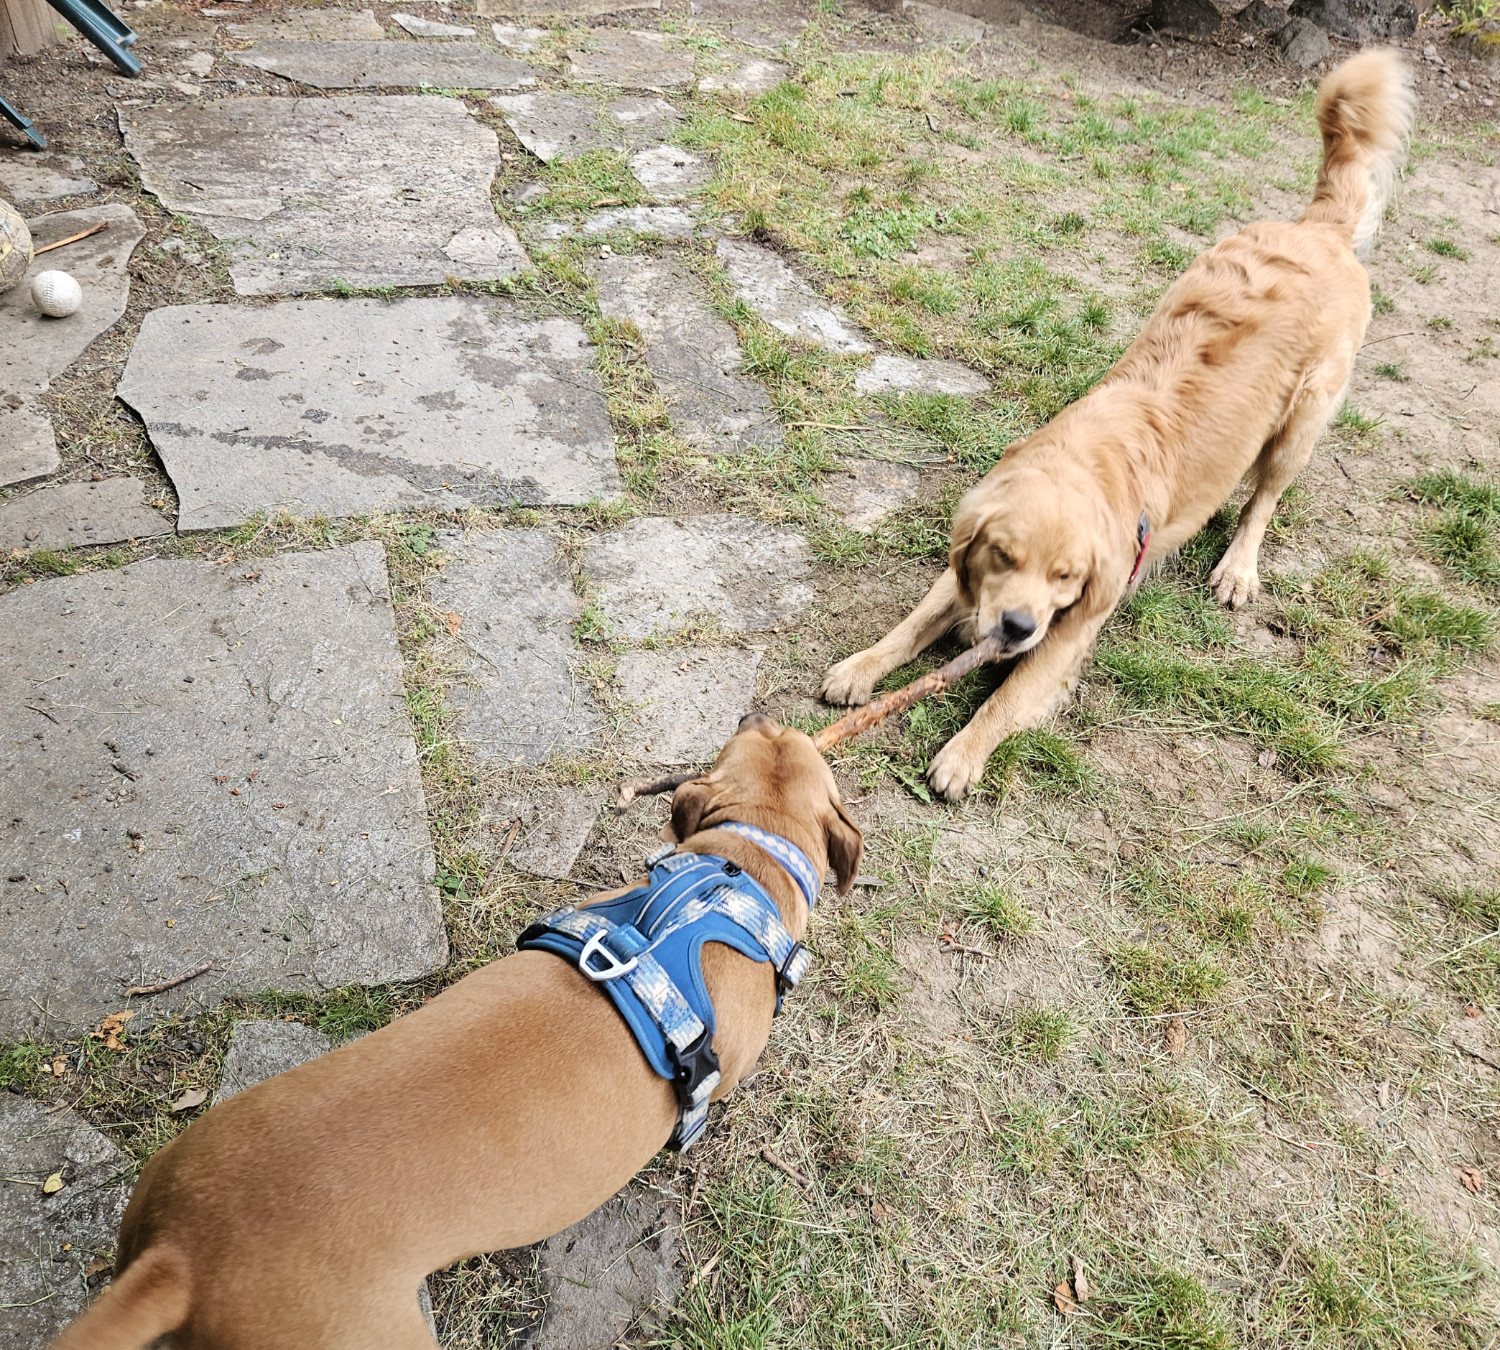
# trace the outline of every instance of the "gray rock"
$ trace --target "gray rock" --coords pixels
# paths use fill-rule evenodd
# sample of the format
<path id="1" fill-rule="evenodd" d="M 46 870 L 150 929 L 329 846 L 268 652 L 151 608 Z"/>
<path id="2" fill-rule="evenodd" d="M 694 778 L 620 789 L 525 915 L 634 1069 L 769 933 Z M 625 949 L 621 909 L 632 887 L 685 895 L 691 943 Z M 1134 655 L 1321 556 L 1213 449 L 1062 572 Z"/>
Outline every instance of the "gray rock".
<path id="1" fill-rule="evenodd" d="M 476 11 L 483 16 L 503 16 L 524 19 L 551 18 L 585 18 L 622 13 L 661 9 L 661 0 L 480 0 Z"/>
<path id="2" fill-rule="evenodd" d="M 758 19 L 743 20 L 730 28 L 730 37 L 739 44 L 759 50 L 774 52 L 781 52 L 795 47 L 807 21 L 781 15 Z"/>
<path id="3" fill-rule="evenodd" d="M 856 394 L 865 395 L 889 391 L 907 391 L 973 397 L 989 392 L 992 384 L 985 378 L 959 362 L 944 360 L 926 360 L 882 353 L 875 356 L 869 366 L 857 372 L 855 378 Z"/>
<path id="4" fill-rule="evenodd" d="M 689 648 L 627 652 L 616 668 L 616 699 L 631 711 L 623 727 L 627 752 L 651 766 L 695 765 L 712 760 L 754 704 L 760 652 L 727 647 Z"/>
<path id="5" fill-rule="evenodd" d="M 329 1037 L 321 1031 L 298 1022 L 245 1018 L 235 1023 L 222 1067 L 219 1087 L 212 1100 L 215 1105 L 249 1088 L 327 1053 L 333 1047 Z"/>
<path id="6" fill-rule="evenodd" d="M 870 342 L 839 313 L 823 301 L 788 265 L 780 256 L 756 244 L 737 239 L 721 238 L 716 243 L 716 255 L 736 294 L 769 325 L 798 340 L 841 353 L 861 353 L 873 350 Z"/>
<path id="7" fill-rule="evenodd" d="M 705 619 L 729 634 L 765 631 L 792 619 L 810 604 L 814 593 L 805 580 L 812 566 L 806 542 L 800 535 L 733 516 L 711 515 L 682 518 L 637 518 L 619 530 L 601 536 L 586 550 L 585 568 L 592 581 L 594 598 L 614 632 L 633 641 L 670 633 Z"/>
<path id="8" fill-rule="evenodd" d="M 169 980 L 211 961 L 211 971 L 142 1003 L 153 1012 L 210 1006 L 232 991 L 318 991 L 348 983 L 418 978 L 443 964 L 447 950 L 415 745 L 405 716 L 402 671 L 381 545 L 364 542 L 313 554 L 286 554 L 232 567 L 162 559 L 41 582 L 0 597 L 0 628 L 9 639 L 0 671 L 0 803 L 8 879 L 0 921 L 0 1038 L 68 1036 L 120 1007 L 124 986 Z"/>
<path id="9" fill-rule="evenodd" d="M 141 415 L 179 495 L 179 530 L 215 528 L 245 521 L 259 511 L 347 515 L 425 505 L 450 509 L 512 502 L 578 504 L 617 492 L 612 430 L 584 330 L 571 318 L 525 318 L 505 301 L 454 297 L 396 300 L 307 300 L 265 308 L 205 305 L 160 308 L 146 315 L 117 394 Z"/>
<path id="10" fill-rule="evenodd" d="M 1170 31 L 1193 36 L 1208 35 L 1218 30 L 1222 22 L 1222 16 L 1212 0 L 1155 0 L 1143 23 L 1152 29 Z"/>
<path id="11" fill-rule="evenodd" d="M 513 234 L 496 216 L 489 193 L 499 156 L 496 133 L 475 120 L 458 99 L 396 95 L 322 98 L 248 97 L 201 105 L 179 103 L 119 110 L 126 147 L 140 165 L 143 184 L 169 209 L 192 215 L 229 247 L 235 290 L 248 296 L 323 290 L 337 281 L 356 286 L 440 284 L 450 277 L 486 281 L 514 275 L 529 265 Z"/>
<path id="12" fill-rule="evenodd" d="M 385 37 L 385 31 L 370 8 L 355 12 L 327 9 L 299 9 L 264 15 L 251 22 L 226 24 L 226 33 L 237 39 L 254 41 L 261 39 L 335 41 L 379 40 Z"/>
<path id="13" fill-rule="evenodd" d="M 24 280 L 0 296 L 0 398 L 9 393 L 34 394 L 45 390 L 49 381 L 73 363 L 95 339 L 123 316 L 130 290 L 128 263 L 145 230 L 129 206 L 110 204 L 35 217 L 27 222 L 37 248 L 106 221 L 108 229 L 36 259 Z M 79 282 L 83 295 L 82 308 L 62 320 L 45 316 L 36 309 L 30 297 L 30 278 L 45 270 L 65 270 Z"/>
<path id="14" fill-rule="evenodd" d="M 9 1350 L 40 1350 L 89 1300 L 89 1272 L 97 1274 L 111 1263 L 117 1229 L 126 1204 L 131 1162 L 114 1144 L 70 1111 L 56 1112 L 12 1093 L 0 1093 L 0 1342 Z M 59 1172 L 64 1180 L 63 1188 L 48 1196 L 41 1187 L 47 1178 Z"/>
<path id="15" fill-rule="evenodd" d="M 820 494 L 842 517 L 847 525 L 856 530 L 868 531 L 901 505 L 915 496 L 920 486 L 920 472 L 912 465 L 869 459 L 858 459 L 825 476 L 820 486 Z"/>
<path id="16" fill-rule="evenodd" d="M 626 150 L 625 134 L 618 124 L 606 123 L 597 101 L 543 90 L 537 93 L 495 97 L 488 101 L 500 111 L 507 125 L 526 149 L 545 162 L 570 159 L 599 149 Z"/>
<path id="17" fill-rule="evenodd" d="M 761 58 L 741 58 L 737 64 L 727 65 L 725 69 L 710 74 L 700 79 L 697 86 L 700 92 L 729 92 L 745 94 L 758 94 L 774 88 L 790 77 L 787 66 Z"/>
<path id="18" fill-rule="evenodd" d="M 658 97 L 624 97 L 613 100 L 607 107 L 607 116 L 615 125 L 625 128 L 629 145 L 640 145 L 669 134 L 685 119 L 680 111 L 670 103 Z"/>
<path id="19" fill-rule="evenodd" d="M 664 34 L 601 28 L 589 31 L 587 48 L 571 49 L 567 52 L 572 78 L 581 82 L 606 84 L 623 88 L 656 89 L 687 88 L 694 81 L 694 56 L 691 48 Z"/>
<path id="20" fill-rule="evenodd" d="M 459 636 L 474 658 L 469 663 L 470 684 L 450 691 L 450 703 L 459 710 L 459 729 L 481 760 L 508 764 L 518 762 L 545 763 L 555 755 L 576 753 L 593 743 L 599 719 L 588 687 L 577 671 L 582 659 L 572 640 L 572 626 L 583 608 L 555 539 L 544 530 L 512 530 L 439 536 L 451 559 L 429 586 L 431 599 L 443 612 L 459 615 Z"/>
<path id="21" fill-rule="evenodd" d="M 519 54 L 528 54 L 536 50 L 548 37 L 550 33 L 545 29 L 496 23 L 491 26 L 492 35 L 497 43 Z"/>
<path id="22" fill-rule="evenodd" d="M 549 1298 L 543 1323 L 529 1343 L 531 1350 L 611 1350 L 641 1316 L 668 1311 L 682 1290 L 684 1273 L 678 1263 L 680 1215 L 675 1203 L 641 1185 L 631 1185 L 576 1225 L 547 1240 L 540 1249 L 539 1270 Z"/>
<path id="23" fill-rule="evenodd" d="M 61 462 L 50 417 L 33 402 L 14 392 L 0 397 L 0 487 L 35 479 L 56 471 Z"/>
<path id="24" fill-rule="evenodd" d="M 97 184 L 85 176 L 83 162 L 75 157 L 52 153 L 6 151 L 0 154 L 0 195 L 17 206 L 31 202 L 42 202 L 69 195 L 89 194 L 98 191 Z"/>
<path id="25" fill-rule="evenodd" d="M 625 230 L 645 236 L 655 235 L 665 240 L 680 241 L 695 238 L 699 232 L 700 226 L 696 216 L 684 208 L 673 206 L 638 206 L 602 209 L 588 216 L 577 231 L 585 236 L 597 236 L 617 230 Z"/>
<path id="26" fill-rule="evenodd" d="M 321 42 L 264 38 L 248 51 L 225 54 L 230 61 L 322 89 L 357 89 L 423 86 L 493 90 L 515 90 L 535 85 L 538 73 L 533 67 L 474 42 L 452 41 L 434 45 L 395 40 L 363 42 Z"/>
<path id="27" fill-rule="evenodd" d="M 927 39 L 941 44 L 966 46 L 982 40 L 985 34 L 985 24 L 982 20 L 944 8 L 908 0 L 904 0 L 903 9 L 905 15 Z"/>
<path id="28" fill-rule="evenodd" d="M 1267 3 L 1267 0 L 1253 0 L 1250 4 L 1235 16 L 1236 22 L 1243 31 L 1257 34 L 1277 31 L 1286 24 L 1289 16 L 1286 6 Z"/>
<path id="29" fill-rule="evenodd" d="M 632 321 L 643 338 L 646 362 L 660 391 L 670 399 L 673 426 L 693 445 L 715 454 L 755 445 L 772 446 L 781 443 L 781 429 L 771 402 L 762 385 L 738 373 L 744 360 L 733 327 L 713 313 L 697 295 L 694 280 L 671 260 L 642 254 L 609 258 L 595 265 L 598 305 L 604 318 Z"/>
<path id="30" fill-rule="evenodd" d="M 1333 34 L 1363 43 L 1410 36 L 1415 32 L 1420 17 L 1430 6 L 1430 0 L 1294 0 L 1289 11 L 1292 17 L 1306 19 Z"/>
<path id="31" fill-rule="evenodd" d="M 567 879 L 597 820 L 600 807 L 608 799 L 608 793 L 599 789 L 560 787 L 544 792 L 532 799 L 509 799 L 490 815 L 504 827 L 517 826 L 517 837 L 506 857 L 513 866 L 534 876 L 550 879 Z"/>
<path id="32" fill-rule="evenodd" d="M 55 549 L 116 542 L 171 533 L 172 523 L 143 503 L 144 484 L 131 476 L 92 482 L 80 482 L 42 488 L 0 504 L 0 550 Z"/>
<path id="33" fill-rule="evenodd" d="M 1290 64 L 1305 68 L 1316 65 L 1330 56 L 1332 49 L 1328 36 L 1322 28 L 1305 18 L 1298 17 L 1290 20 L 1275 36 L 1274 41 L 1283 60 Z"/>
<path id="34" fill-rule="evenodd" d="M 629 161 L 632 174 L 653 196 L 662 201 L 677 201 L 698 192 L 710 182 L 713 176 L 713 167 L 710 161 L 689 151 L 669 145 L 661 145 L 636 152 Z"/>
<path id="35" fill-rule="evenodd" d="M 444 23 L 417 16 L 393 13 L 390 18 L 405 31 L 417 37 L 447 39 L 476 37 L 476 30 L 472 28 Z"/>

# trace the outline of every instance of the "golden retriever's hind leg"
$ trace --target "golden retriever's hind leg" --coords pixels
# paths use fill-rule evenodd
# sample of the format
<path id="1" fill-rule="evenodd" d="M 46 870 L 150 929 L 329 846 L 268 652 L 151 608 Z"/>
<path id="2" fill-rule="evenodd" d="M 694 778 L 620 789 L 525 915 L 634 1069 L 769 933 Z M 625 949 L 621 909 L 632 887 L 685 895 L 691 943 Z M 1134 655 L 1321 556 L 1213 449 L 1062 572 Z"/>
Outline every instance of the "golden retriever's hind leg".
<path id="1" fill-rule="evenodd" d="M 967 608 L 961 600 L 955 572 L 949 567 L 909 616 L 877 644 L 833 666 L 824 676 L 819 695 L 826 701 L 835 704 L 864 704 L 870 700 L 876 683 L 885 675 L 910 660 L 954 626 L 964 615 Z"/>
<path id="2" fill-rule="evenodd" d="M 1312 450 L 1342 398 L 1342 381 L 1333 397 L 1309 395 L 1299 402 L 1278 432 L 1267 442 L 1254 466 L 1255 489 L 1243 508 L 1233 539 L 1208 580 L 1218 602 L 1234 610 L 1256 599 L 1259 591 L 1258 558 L 1265 531 L 1283 492 L 1308 463 Z"/>

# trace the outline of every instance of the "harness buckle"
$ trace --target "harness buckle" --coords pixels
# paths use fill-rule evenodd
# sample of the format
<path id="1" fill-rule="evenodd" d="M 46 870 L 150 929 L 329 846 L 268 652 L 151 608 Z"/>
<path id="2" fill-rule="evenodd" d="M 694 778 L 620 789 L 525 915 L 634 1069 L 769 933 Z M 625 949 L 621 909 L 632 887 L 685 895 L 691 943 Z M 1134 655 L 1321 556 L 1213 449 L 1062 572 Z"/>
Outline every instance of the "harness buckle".
<path id="1" fill-rule="evenodd" d="M 795 942 L 784 961 L 776 971 L 776 980 L 778 1003 L 786 992 L 796 987 L 806 973 L 811 963 L 811 954 L 802 942 Z"/>
<path id="2" fill-rule="evenodd" d="M 686 1111 L 699 1106 L 720 1081 L 720 1062 L 712 1047 L 712 1030 L 705 1026 L 699 1036 L 687 1046 L 680 1049 L 669 1040 L 666 1045 L 667 1055 L 674 1071 L 673 1083 L 680 1107 Z"/>
<path id="3" fill-rule="evenodd" d="M 614 951 L 605 945 L 607 930 L 600 930 L 591 935 L 585 942 L 577 960 L 578 969 L 590 980 L 597 983 L 612 981 L 633 971 L 639 963 L 639 956 L 633 956 L 627 961 L 622 961 Z M 602 967 L 592 966 L 590 962 L 593 956 L 602 956 L 608 963 Z"/>

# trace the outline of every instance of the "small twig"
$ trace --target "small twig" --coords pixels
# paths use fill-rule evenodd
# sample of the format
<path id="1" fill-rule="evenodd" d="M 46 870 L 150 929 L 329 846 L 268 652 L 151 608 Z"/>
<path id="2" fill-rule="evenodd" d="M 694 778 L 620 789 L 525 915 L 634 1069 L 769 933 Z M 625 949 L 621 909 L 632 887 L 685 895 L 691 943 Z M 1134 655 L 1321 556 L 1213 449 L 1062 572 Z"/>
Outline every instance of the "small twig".
<path id="1" fill-rule="evenodd" d="M 517 817 L 512 822 L 506 838 L 498 856 L 502 859 L 508 855 L 518 834 L 521 823 L 521 818 Z"/>
<path id="2" fill-rule="evenodd" d="M 172 989 L 199 977 L 212 969 L 212 960 L 181 976 L 152 985 L 140 986 L 132 986 L 126 989 L 124 997 L 155 995 Z"/>
<path id="3" fill-rule="evenodd" d="M 624 780 L 620 786 L 614 808 L 616 814 L 624 814 L 633 800 L 641 795 L 657 795 L 674 790 L 685 783 L 701 776 L 698 770 L 690 770 L 655 778 L 633 778 Z"/>
<path id="4" fill-rule="evenodd" d="M 33 250 L 33 256 L 38 256 L 42 254 L 65 246 L 106 230 L 109 226 L 110 221 L 102 221 L 89 228 L 66 238 Z"/>
<path id="5" fill-rule="evenodd" d="M 781 1171 L 804 1189 L 811 1190 L 813 1186 L 813 1182 L 779 1157 L 770 1147 L 766 1146 L 761 1151 L 762 1158 L 774 1167 Z"/>
<path id="6" fill-rule="evenodd" d="M 940 951 L 945 954 L 950 954 L 956 952 L 972 954 L 988 958 L 991 954 L 979 948 L 965 945 L 950 937 L 942 937 L 940 941 Z"/>
<path id="7" fill-rule="evenodd" d="M 60 725 L 59 719 L 45 709 L 31 705 L 24 705 L 30 710 L 46 717 L 55 724 Z"/>

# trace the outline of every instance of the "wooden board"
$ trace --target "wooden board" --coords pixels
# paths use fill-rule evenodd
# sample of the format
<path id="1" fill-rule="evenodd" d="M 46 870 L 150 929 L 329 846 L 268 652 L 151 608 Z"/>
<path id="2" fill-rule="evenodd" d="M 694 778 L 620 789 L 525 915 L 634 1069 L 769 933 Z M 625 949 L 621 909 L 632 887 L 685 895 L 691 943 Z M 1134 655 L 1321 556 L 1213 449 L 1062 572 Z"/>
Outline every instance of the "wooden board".
<path id="1" fill-rule="evenodd" d="M 0 63 L 12 57 L 32 55 L 60 40 L 62 35 L 59 29 L 64 20 L 43 0 L 0 0 Z"/>

